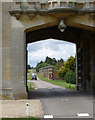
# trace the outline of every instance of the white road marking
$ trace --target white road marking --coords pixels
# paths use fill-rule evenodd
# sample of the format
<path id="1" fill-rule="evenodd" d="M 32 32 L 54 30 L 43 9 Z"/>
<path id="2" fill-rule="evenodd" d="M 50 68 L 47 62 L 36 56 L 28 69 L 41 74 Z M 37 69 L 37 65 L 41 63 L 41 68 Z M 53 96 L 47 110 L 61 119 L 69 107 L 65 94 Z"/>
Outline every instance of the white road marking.
<path id="1" fill-rule="evenodd" d="M 53 115 L 44 115 L 44 118 L 53 118 Z"/>
<path id="2" fill-rule="evenodd" d="M 69 101 L 69 99 L 61 99 L 61 101 Z"/>
<path id="3" fill-rule="evenodd" d="M 54 88 L 48 88 L 50 90 Z"/>
<path id="4" fill-rule="evenodd" d="M 35 88 L 35 90 L 38 90 L 38 88 Z"/>
<path id="5" fill-rule="evenodd" d="M 61 89 L 65 89 L 67 88 L 63 88 Z"/>
<path id="6" fill-rule="evenodd" d="M 88 117 L 90 115 L 87 113 L 78 113 L 76 114 L 80 117 Z"/>

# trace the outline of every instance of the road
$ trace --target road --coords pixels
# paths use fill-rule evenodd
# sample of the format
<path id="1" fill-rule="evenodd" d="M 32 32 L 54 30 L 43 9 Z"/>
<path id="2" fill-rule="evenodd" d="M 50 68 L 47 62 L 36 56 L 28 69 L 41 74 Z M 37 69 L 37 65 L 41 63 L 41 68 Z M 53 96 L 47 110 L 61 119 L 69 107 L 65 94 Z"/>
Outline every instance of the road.
<path id="1" fill-rule="evenodd" d="M 49 89 L 54 88 L 59 88 L 66 89 L 64 87 L 58 86 L 55 85 L 45 81 L 43 81 L 38 78 L 36 79 L 38 80 L 32 80 L 31 82 L 35 84 L 33 85 L 37 88 L 45 88 Z M 30 80 L 29 81 L 30 83 Z"/>
<path id="2" fill-rule="evenodd" d="M 40 99 L 44 113 L 44 115 L 53 115 L 54 118 L 89 118 L 93 118 L 93 97 L 90 95 L 80 92 L 68 89 L 64 89 L 63 87 L 58 87 L 60 86 L 53 85 L 50 83 L 39 80 L 37 81 L 32 81 L 34 82 L 37 89 L 29 91 L 29 99 Z M 79 117 L 78 114 L 79 113 L 87 113 L 90 115 L 86 117 Z"/>

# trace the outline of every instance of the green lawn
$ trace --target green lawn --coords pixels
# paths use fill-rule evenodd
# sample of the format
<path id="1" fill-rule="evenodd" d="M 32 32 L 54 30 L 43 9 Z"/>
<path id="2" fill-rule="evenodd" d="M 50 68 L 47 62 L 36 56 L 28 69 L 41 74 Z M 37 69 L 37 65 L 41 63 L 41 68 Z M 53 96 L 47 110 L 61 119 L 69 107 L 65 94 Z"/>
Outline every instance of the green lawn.
<path id="1" fill-rule="evenodd" d="M 28 90 L 32 90 L 31 89 L 34 90 L 35 89 L 34 85 L 35 84 L 31 82 L 27 82 Z M 31 84 L 31 88 L 30 89 L 30 84 Z"/>
<path id="2" fill-rule="evenodd" d="M 39 76 L 36 72 L 37 77 L 42 80 L 48 82 L 49 82 L 55 85 L 62 86 L 66 88 L 69 88 L 69 84 L 66 82 L 62 80 L 49 80 L 41 76 Z M 76 84 L 70 84 L 70 89 L 71 89 L 75 90 L 76 88 Z"/>
<path id="3" fill-rule="evenodd" d="M 33 74 L 29 73 L 27 75 L 27 80 L 31 80 L 32 75 Z"/>
<path id="4" fill-rule="evenodd" d="M 38 118 L 0 118 L 0 120 L 41 120 Z"/>

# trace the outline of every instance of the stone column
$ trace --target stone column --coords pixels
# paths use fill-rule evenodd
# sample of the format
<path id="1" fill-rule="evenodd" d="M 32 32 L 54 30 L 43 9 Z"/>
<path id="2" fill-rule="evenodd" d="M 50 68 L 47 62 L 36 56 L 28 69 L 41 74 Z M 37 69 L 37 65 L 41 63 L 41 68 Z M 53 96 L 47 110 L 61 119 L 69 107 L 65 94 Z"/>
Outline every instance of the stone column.
<path id="1" fill-rule="evenodd" d="M 27 79 L 27 71 L 28 59 L 28 55 L 27 44 L 26 47 L 26 84 L 25 82 L 26 86 L 26 91 L 28 92 Z"/>
<path id="2" fill-rule="evenodd" d="M 82 87 L 84 91 L 91 93 L 92 93 L 95 87 L 94 85 L 95 85 L 94 81 L 95 83 L 95 38 L 94 40 L 95 36 L 94 37 L 93 32 L 88 31 L 84 31 L 82 37 L 81 41 L 81 45 L 83 49 L 83 63 L 82 61 L 83 67 L 83 87 Z"/>
<path id="3" fill-rule="evenodd" d="M 90 86 L 91 90 L 91 92 L 95 94 L 95 35 L 92 35 L 90 38 L 90 72 L 91 82 Z"/>
<path id="4" fill-rule="evenodd" d="M 0 99 L 2 95 L 2 2 L 0 2 Z M 1 110 L 0 112 L 1 114 Z M 0 103 L 0 105 L 1 105 L 1 104 Z"/>
<path id="5" fill-rule="evenodd" d="M 2 87 L 3 95 L 2 93 L 3 99 L 10 99 L 12 96 L 12 90 L 11 81 L 12 83 L 11 79 L 12 81 L 11 76 L 11 56 L 12 58 L 11 53 L 11 17 L 9 13 L 10 5 L 9 1 L 8 3 L 6 2 L 2 2 Z"/>
<path id="6" fill-rule="evenodd" d="M 14 99 L 27 98 L 26 87 L 26 39 L 24 31 L 24 26 L 22 24 L 19 20 L 16 20 L 16 17 L 11 17 L 11 22 L 12 26 L 11 30 L 12 36 L 12 51 L 11 49 L 12 55 L 12 67 L 11 74 L 12 84 L 13 92 L 12 90 L 13 96 Z"/>
<path id="7" fill-rule="evenodd" d="M 87 38 L 87 35 L 84 35 L 83 40 L 83 90 L 89 92 L 90 92 L 90 44 L 89 35 Z M 85 34 L 86 34 L 86 33 L 85 32 Z M 88 32 L 88 34 L 89 34 L 89 33 Z"/>
<path id="8" fill-rule="evenodd" d="M 2 2 L 0 2 L 0 99 L 2 99 Z M 1 116 L 0 117 L 2 117 L 2 100 L 0 100 L 0 114 Z"/>
<path id="9" fill-rule="evenodd" d="M 77 53 L 78 49 L 78 45 L 76 43 L 76 89 L 79 90 L 78 85 L 78 54 Z"/>
<path id="10" fill-rule="evenodd" d="M 83 85 L 82 81 L 83 83 L 83 73 L 82 75 L 83 71 L 83 66 L 82 61 L 83 63 L 83 58 L 82 54 L 83 50 L 81 43 L 79 42 L 77 45 L 77 53 L 76 51 L 77 57 L 77 89 L 82 90 Z"/>
<path id="11" fill-rule="evenodd" d="M 90 31 L 84 31 L 82 39 L 83 49 L 83 90 L 87 92 L 90 92 L 91 87 L 90 86 L 91 79 L 90 78 Z"/>

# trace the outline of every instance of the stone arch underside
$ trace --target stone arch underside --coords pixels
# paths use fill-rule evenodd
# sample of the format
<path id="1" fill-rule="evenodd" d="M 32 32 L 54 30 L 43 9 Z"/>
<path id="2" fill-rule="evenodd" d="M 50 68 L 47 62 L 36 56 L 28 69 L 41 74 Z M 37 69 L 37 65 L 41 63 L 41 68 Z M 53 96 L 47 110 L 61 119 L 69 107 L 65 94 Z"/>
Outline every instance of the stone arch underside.
<path id="1" fill-rule="evenodd" d="M 62 40 L 74 43 L 76 44 L 77 43 L 80 41 L 80 35 L 82 32 L 82 30 L 80 29 L 75 28 L 71 27 L 67 27 L 65 31 L 63 32 L 61 32 L 58 28 L 58 26 L 52 26 L 54 27 L 50 27 L 37 30 L 29 32 L 26 33 L 26 42 L 29 43 L 37 41 L 51 38 L 56 39 Z"/>

